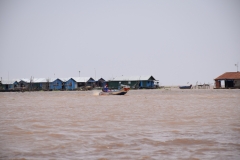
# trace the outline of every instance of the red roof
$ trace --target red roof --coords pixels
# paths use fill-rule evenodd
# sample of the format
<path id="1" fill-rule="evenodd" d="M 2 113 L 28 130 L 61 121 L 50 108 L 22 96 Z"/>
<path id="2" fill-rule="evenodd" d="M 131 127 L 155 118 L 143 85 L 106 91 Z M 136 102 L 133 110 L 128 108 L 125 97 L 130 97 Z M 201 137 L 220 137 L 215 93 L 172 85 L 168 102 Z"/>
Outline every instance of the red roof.
<path id="1" fill-rule="evenodd" d="M 217 80 L 224 80 L 228 79 L 231 80 L 240 79 L 240 72 L 227 72 L 223 74 L 216 78 L 214 79 Z"/>

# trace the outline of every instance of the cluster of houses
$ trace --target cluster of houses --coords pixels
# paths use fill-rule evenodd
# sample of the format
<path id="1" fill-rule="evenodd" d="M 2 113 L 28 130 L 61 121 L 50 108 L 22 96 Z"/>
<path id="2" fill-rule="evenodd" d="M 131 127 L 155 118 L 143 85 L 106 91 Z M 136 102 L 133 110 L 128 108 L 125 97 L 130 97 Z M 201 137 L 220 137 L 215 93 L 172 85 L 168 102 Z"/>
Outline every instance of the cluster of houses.
<path id="1" fill-rule="evenodd" d="M 0 79 L 0 91 L 8 91 L 31 90 L 47 90 L 45 91 L 54 90 L 89 90 L 95 88 L 101 88 L 107 85 L 111 89 L 118 89 L 122 85 L 127 85 L 131 87 L 129 88 L 136 89 L 153 89 L 159 87 L 158 81 L 153 76 L 149 75 L 150 76 L 123 76 L 112 78 L 114 79 L 106 80 L 104 78 L 94 79 L 91 77 L 81 77 L 59 78 L 40 78 L 20 79 L 4 80 Z M 240 88 L 240 72 L 227 72 L 214 79 L 215 83 L 215 89 L 232 88 Z M 205 85 L 198 85 L 198 89 L 200 87 L 202 88 L 210 86 Z"/>
<path id="2" fill-rule="evenodd" d="M 106 80 L 102 78 L 96 79 L 96 80 L 91 77 L 81 77 L 59 78 L 36 78 L 24 79 L 2 80 L 1 78 L 0 85 L 0 90 L 5 91 L 31 90 L 47 90 L 45 91 L 52 90 L 89 90 L 95 88 L 101 88 L 105 86 L 106 85 L 111 89 L 115 89 L 119 88 L 120 85 L 127 85 L 131 87 L 132 88 L 138 89 L 145 88 L 157 88 L 158 84 L 158 81 L 152 76 L 129 76 L 131 77 L 124 76 L 120 76 L 122 77 L 117 77 L 107 81 Z"/>

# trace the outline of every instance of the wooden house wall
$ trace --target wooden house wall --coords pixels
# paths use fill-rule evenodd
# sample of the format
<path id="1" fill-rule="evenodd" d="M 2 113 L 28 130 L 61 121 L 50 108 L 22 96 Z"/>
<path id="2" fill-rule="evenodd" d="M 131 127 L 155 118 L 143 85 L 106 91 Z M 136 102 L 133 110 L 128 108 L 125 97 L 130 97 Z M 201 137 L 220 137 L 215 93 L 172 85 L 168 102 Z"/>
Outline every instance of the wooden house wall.
<path id="1" fill-rule="evenodd" d="M 5 90 L 13 90 L 17 88 L 18 88 L 19 85 L 18 82 L 14 82 L 13 84 L 1 84 L 1 88 L 0 89 Z"/>
<path id="2" fill-rule="evenodd" d="M 234 80 L 234 87 L 240 87 L 240 80 Z"/>
<path id="3" fill-rule="evenodd" d="M 32 83 L 31 86 L 33 90 L 41 90 L 41 84 L 39 83 Z"/>
<path id="4" fill-rule="evenodd" d="M 94 86 L 96 82 L 94 79 L 90 78 L 86 83 L 86 86 Z"/>
<path id="5" fill-rule="evenodd" d="M 65 84 L 65 86 L 66 90 L 73 90 L 77 89 L 77 82 L 75 82 L 72 78 L 68 80 Z"/>
<path id="6" fill-rule="evenodd" d="M 40 83 L 40 86 L 42 90 L 48 90 L 49 88 L 49 82 L 43 82 L 45 83 Z"/>
<path id="7" fill-rule="evenodd" d="M 106 85 L 106 81 L 102 79 L 99 80 L 95 82 L 96 86 L 100 87 L 104 87 Z"/>
<path id="8" fill-rule="evenodd" d="M 32 85 L 32 89 L 35 90 L 48 90 L 49 88 L 49 83 L 47 82 L 42 82 L 40 83 L 33 83 Z"/>
<path id="9" fill-rule="evenodd" d="M 62 81 L 58 79 L 56 79 L 56 80 L 50 83 L 50 89 L 53 90 L 60 90 L 64 89 L 64 85 Z"/>
<path id="10" fill-rule="evenodd" d="M 108 88 L 113 89 L 117 89 L 119 86 L 119 81 L 109 81 L 108 84 Z"/>
<path id="11" fill-rule="evenodd" d="M 29 83 L 22 81 L 19 82 L 19 87 L 22 88 L 22 87 L 26 89 L 30 88 L 29 87 Z"/>
<path id="12" fill-rule="evenodd" d="M 3 90 L 13 90 L 14 89 L 14 85 L 12 84 L 3 84 L 2 86 Z"/>
<path id="13" fill-rule="evenodd" d="M 77 84 L 77 88 L 79 88 L 85 86 L 85 82 L 78 82 Z"/>
<path id="14" fill-rule="evenodd" d="M 150 80 L 148 81 L 110 81 L 108 82 L 109 86 L 108 86 L 111 90 L 111 88 L 115 89 L 119 88 L 120 84 L 125 85 L 131 86 L 129 87 L 132 88 L 136 85 L 138 85 L 135 87 L 140 88 L 153 88 L 154 86 L 154 81 Z M 120 82 L 122 83 L 119 83 Z"/>

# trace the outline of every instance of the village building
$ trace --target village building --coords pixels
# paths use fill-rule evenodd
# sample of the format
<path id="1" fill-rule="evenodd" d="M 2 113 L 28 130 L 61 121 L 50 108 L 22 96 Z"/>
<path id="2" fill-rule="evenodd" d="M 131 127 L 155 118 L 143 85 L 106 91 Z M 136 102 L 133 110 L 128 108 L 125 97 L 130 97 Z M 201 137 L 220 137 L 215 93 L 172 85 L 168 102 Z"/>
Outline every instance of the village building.
<path id="1" fill-rule="evenodd" d="M 86 86 L 89 86 L 93 88 L 95 85 L 95 80 L 91 77 L 74 77 L 70 78 L 70 79 L 66 81 L 65 86 L 67 90 L 76 90 L 82 88 Z"/>
<path id="2" fill-rule="evenodd" d="M 50 81 L 49 89 L 52 90 L 65 90 L 66 88 L 65 87 L 65 83 L 67 80 L 67 78 L 58 78 L 52 81 Z"/>
<path id="3" fill-rule="evenodd" d="M 215 87 L 216 89 L 225 88 L 239 88 L 240 90 L 240 72 L 227 72 L 214 79 L 215 81 Z"/>
<path id="4" fill-rule="evenodd" d="M 24 90 L 28 89 L 32 87 L 31 80 L 32 79 L 20 79 L 19 83 L 19 87 L 22 89 L 26 89 Z"/>
<path id="5" fill-rule="evenodd" d="M 104 87 L 106 84 L 107 83 L 105 79 L 101 78 L 99 78 L 96 82 L 96 84 L 95 82 L 96 87 Z"/>
<path id="6" fill-rule="evenodd" d="M 47 78 L 34 78 L 32 82 L 33 83 L 32 86 L 33 90 L 49 90 L 49 86 L 50 86 L 51 79 Z"/>
<path id="7" fill-rule="evenodd" d="M 123 76 L 117 77 L 113 79 L 108 81 L 108 87 L 111 89 L 116 89 L 120 87 L 122 85 L 127 85 L 131 87 L 129 88 L 140 89 L 144 88 L 147 89 L 151 89 L 155 88 L 155 83 L 153 83 L 157 80 L 152 76 L 151 75 L 147 76 Z"/>
<path id="8" fill-rule="evenodd" d="M 13 90 L 17 88 L 18 88 L 19 84 L 17 81 L 18 80 L 1 80 L 0 83 L 0 89 L 3 90 Z"/>

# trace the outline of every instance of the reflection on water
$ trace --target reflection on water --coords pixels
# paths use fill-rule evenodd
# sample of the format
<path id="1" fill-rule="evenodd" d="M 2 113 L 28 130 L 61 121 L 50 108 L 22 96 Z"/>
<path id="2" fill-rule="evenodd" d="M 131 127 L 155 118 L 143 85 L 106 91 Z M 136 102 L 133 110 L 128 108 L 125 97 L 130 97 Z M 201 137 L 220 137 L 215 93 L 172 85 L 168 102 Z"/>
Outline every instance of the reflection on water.
<path id="1" fill-rule="evenodd" d="M 36 159 L 40 158 L 55 159 L 164 159 L 188 158 L 193 159 L 240 159 L 240 90 L 144 90 L 138 91 L 130 90 L 128 94 L 124 96 L 96 96 L 98 91 L 46 92 L 4 93 L 0 93 L 0 159 Z"/>

